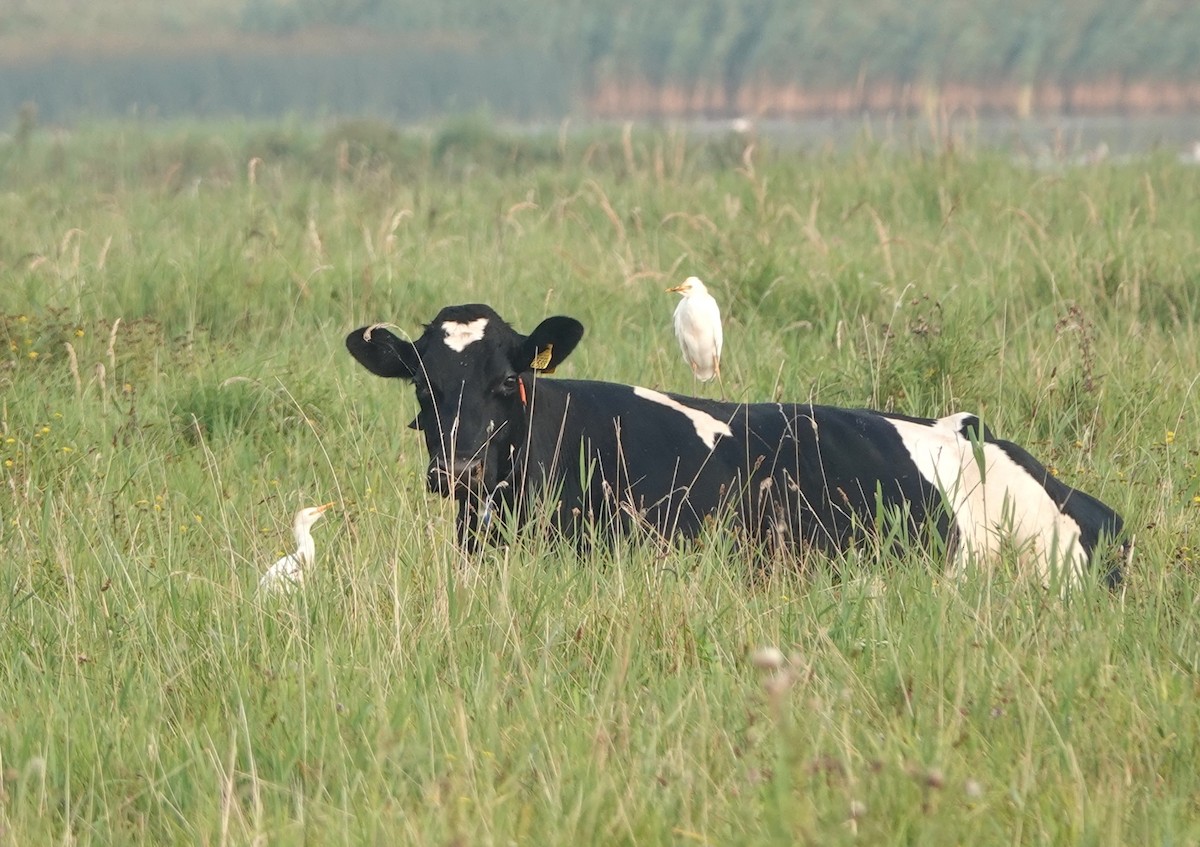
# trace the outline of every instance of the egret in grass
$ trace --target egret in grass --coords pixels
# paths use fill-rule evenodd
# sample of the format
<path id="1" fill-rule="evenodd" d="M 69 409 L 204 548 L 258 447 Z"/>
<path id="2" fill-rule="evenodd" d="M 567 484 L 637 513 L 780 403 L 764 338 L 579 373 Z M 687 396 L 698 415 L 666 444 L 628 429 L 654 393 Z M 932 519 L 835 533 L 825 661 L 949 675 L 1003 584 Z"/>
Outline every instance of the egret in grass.
<path id="1" fill-rule="evenodd" d="M 720 359 L 723 343 L 720 309 L 702 281 L 693 275 L 679 285 L 666 290 L 681 294 L 682 298 L 674 313 L 674 329 L 685 360 L 691 368 L 696 379 L 707 382 L 720 375 Z"/>
<path id="2" fill-rule="evenodd" d="M 333 503 L 327 503 L 320 506 L 303 508 L 296 513 L 293 522 L 293 532 L 297 547 L 296 551 L 281 558 L 269 568 L 260 581 L 260 591 L 272 593 L 285 592 L 302 585 L 306 569 L 311 566 L 315 559 L 315 543 L 310 531 L 312 526 Z"/>

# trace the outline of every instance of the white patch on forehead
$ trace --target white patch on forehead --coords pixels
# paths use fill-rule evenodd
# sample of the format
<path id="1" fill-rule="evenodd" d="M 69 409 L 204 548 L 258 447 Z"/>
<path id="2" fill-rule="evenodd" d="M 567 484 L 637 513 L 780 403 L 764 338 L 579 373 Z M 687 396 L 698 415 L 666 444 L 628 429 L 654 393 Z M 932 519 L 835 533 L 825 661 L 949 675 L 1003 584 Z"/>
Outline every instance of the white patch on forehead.
<path id="1" fill-rule="evenodd" d="M 482 339 L 488 322 L 488 318 L 484 317 L 468 322 L 444 321 L 442 327 L 445 334 L 444 341 L 449 348 L 457 352 L 461 352 L 469 345 Z"/>
<path id="2" fill-rule="evenodd" d="M 665 406 L 686 416 L 691 422 L 695 429 L 697 435 L 710 449 L 714 449 L 718 436 L 732 437 L 730 426 L 705 412 L 687 406 L 659 392 L 639 386 L 634 386 L 633 391 L 635 395 L 643 399 Z"/>

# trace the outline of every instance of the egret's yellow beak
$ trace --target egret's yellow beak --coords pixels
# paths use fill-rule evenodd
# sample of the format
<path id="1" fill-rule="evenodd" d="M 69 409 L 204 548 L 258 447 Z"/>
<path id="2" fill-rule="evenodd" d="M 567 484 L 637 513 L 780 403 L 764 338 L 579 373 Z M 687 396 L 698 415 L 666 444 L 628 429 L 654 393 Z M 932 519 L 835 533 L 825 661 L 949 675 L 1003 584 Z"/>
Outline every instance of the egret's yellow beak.
<path id="1" fill-rule="evenodd" d="M 316 507 L 319 513 L 323 513 L 323 512 L 336 504 L 334 502 L 330 502 L 317 507 Z"/>
<path id="2" fill-rule="evenodd" d="M 666 292 L 671 293 L 681 293 L 685 290 L 683 284 L 666 289 Z"/>

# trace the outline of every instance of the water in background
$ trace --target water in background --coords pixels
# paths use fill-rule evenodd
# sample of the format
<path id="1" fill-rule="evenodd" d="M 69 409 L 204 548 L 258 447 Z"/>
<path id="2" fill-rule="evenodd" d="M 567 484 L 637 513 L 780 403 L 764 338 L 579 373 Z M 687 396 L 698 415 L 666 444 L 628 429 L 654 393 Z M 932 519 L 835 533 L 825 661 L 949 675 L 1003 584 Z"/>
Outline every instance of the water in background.
<path id="1" fill-rule="evenodd" d="M 827 148 L 840 149 L 865 141 L 904 149 L 944 147 L 950 144 L 965 147 L 1009 150 L 1036 165 L 1055 162 L 1094 163 L 1165 151 L 1200 162 L 1200 114 L 1172 115 L 1053 115 L 1024 118 L 1000 115 L 979 116 L 959 115 L 935 119 L 873 115 L 773 120 L 696 121 L 686 124 L 690 132 L 710 136 L 733 133 L 761 138 L 782 149 L 817 151 Z"/>
<path id="2" fill-rule="evenodd" d="M 5 63 L 0 56 L 0 128 L 13 126 L 25 103 L 35 103 L 40 125 L 69 126 L 77 122 L 128 118 L 151 119 L 234 118 L 271 121 L 283 118 L 330 122 L 356 117 L 378 118 L 403 128 L 474 112 L 483 113 L 504 130 L 526 133 L 593 128 L 598 124 L 580 116 L 571 96 L 580 81 L 545 72 L 545 59 L 515 48 L 476 52 L 466 57 L 459 51 L 433 46 L 400 50 L 372 43 L 359 49 L 306 55 L 290 53 L 217 53 L 110 57 L 48 56 L 32 61 Z M 680 128 L 695 137 L 739 135 L 762 138 L 780 149 L 815 150 L 846 147 L 866 140 L 900 148 L 967 147 L 1002 148 L 1036 166 L 1073 162 L 1083 164 L 1161 151 L 1200 161 L 1200 114 L 1158 115 L 1060 115 L 1026 118 L 956 113 L 947 117 L 870 115 L 797 118 L 639 122 Z"/>

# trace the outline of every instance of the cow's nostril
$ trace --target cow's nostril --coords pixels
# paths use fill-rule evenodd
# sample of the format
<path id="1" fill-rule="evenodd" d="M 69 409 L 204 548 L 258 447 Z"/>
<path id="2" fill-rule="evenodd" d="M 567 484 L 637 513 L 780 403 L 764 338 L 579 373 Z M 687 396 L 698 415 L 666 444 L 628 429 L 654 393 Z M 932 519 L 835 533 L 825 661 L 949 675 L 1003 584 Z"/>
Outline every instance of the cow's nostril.
<path id="1" fill-rule="evenodd" d="M 427 471 L 427 486 L 431 492 L 443 495 L 449 494 L 450 490 L 450 476 L 448 470 L 439 462 L 434 462 L 429 467 Z"/>
<path id="2" fill-rule="evenodd" d="M 470 488 L 473 480 L 481 474 L 482 464 L 477 460 L 454 462 L 449 468 L 444 460 L 439 457 L 431 462 L 427 471 L 427 485 L 432 492 L 447 495 L 457 490 Z"/>

